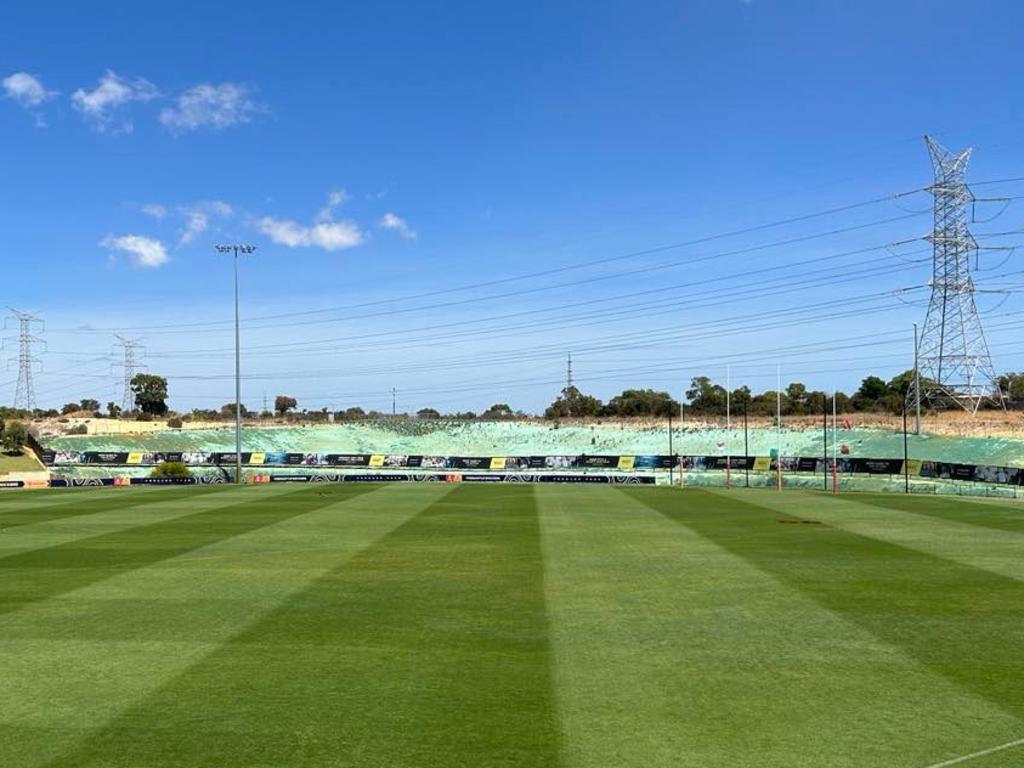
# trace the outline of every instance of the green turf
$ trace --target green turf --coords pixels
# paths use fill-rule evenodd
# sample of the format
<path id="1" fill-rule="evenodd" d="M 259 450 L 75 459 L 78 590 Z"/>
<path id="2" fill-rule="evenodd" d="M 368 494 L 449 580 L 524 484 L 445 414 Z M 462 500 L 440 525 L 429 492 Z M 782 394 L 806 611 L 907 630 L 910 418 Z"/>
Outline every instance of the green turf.
<path id="1" fill-rule="evenodd" d="M 40 471 L 44 468 L 31 456 L 23 453 L 13 454 L 0 451 L 0 475 L 15 472 L 33 472 Z"/>
<path id="2" fill-rule="evenodd" d="M 416 484 L 75 490 L 0 493 L 0 766 L 15 768 L 243 766 L 424 766 L 681 766 L 696 768 L 927 768 L 1024 737 L 1024 508 L 1008 503 L 853 494 L 837 497 L 801 492 L 509 485 L 493 487 Z M 1023 745 L 955 764 L 972 768 L 1024 765 Z"/>

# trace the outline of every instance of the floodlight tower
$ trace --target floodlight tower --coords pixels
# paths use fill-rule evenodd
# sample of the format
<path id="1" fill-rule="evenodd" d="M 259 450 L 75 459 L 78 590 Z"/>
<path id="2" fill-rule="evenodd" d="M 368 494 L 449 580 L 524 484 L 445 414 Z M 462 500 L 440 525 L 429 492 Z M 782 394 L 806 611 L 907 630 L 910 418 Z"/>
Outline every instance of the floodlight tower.
<path id="1" fill-rule="evenodd" d="M 240 391 L 240 337 L 239 304 L 238 261 L 239 254 L 251 254 L 256 250 L 256 246 L 245 244 L 221 244 L 214 246 L 219 253 L 234 253 L 234 298 L 235 320 L 235 415 L 236 439 L 235 483 L 239 485 L 242 481 L 241 458 L 241 414 Z"/>
<path id="2" fill-rule="evenodd" d="M 42 329 L 42 320 L 29 313 L 19 311 L 8 306 L 10 317 L 18 322 L 19 330 L 17 338 L 18 346 L 18 376 L 14 404 L 14 408 L 29 411 L 35 409 L 35 399 L 33 377 L 33 366 L 40 362 L 33 354 L 33 345 L 46 343 L 40 338 L 32 334 L 34 324 Z M 9 337 L 13 341 L 15 337 Z"/>
<path id="3" fill-rule="evenodd" d="M 116 334 L 117 341 L 115 345 L 123 348 L 124 357 L 123 368 L 123 380 L 122 413 L 126 414 L 134 411 L 136 406 L 135 396 L 132 387 L 132 381 L 140 367 L 136 358 L 137 351 L 142 350 L 143 346 L 140 339 L 128 339 Z"/>
<path id="4" fill-rule="evenodd" d="M 925 141 L 931 157 L 935 179 L 928 191 L 934 196 L 934 229 L 927 238 L 933 245 L 933 271 L 930 301 L 916 351 L 917 365 L 914 378 L 908 393 L 908 407 L 915 407 L 919 399 L 937 405 L 956 404 L 973 413 L 989 398 L 1003 402 L 975 301 L 975 288 L 970 272 L 970 257 L 978 252 L 978 246 L 969 229 L 970 211 L 975 199 L 965 180 L 966 168 L 973 149 L 968 148 L 957 154 L 951 153 L 927 135 Z"/>

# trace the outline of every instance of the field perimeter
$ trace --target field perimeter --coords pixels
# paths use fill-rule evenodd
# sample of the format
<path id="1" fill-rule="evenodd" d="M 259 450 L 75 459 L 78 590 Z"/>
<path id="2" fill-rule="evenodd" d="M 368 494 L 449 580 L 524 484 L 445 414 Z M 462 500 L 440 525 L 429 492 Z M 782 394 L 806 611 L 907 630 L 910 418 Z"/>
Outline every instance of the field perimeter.
<path id="1" fill-rule="evenodd" d="M 857 495 L 834 498 L 809 493 L 515 485 L 484 487 L 421 484 L 384 487 L 351 485 L 109 489 L 0 494 L 0 767 L 9 768 L 267 767 L 478 768 L 492 766 L 759 768 L 988 768 L 1023 765 L 1024 721 L 1024 506 L 995 502 Z"/>

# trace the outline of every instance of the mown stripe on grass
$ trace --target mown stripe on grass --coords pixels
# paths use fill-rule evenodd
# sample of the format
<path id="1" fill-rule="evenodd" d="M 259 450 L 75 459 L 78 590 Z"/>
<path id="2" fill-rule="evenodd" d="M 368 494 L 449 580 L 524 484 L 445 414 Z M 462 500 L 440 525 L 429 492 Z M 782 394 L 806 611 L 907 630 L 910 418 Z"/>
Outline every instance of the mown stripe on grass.
<path id="1" fill-rule="evenodd" d="M 1010 504 L 1001 505 L 972 502 L 958 497 L 890 495 L 871 495 L 864 498 L 863 502 L 875 506 L 933 517 L 939 519 L 1020 534 L 1024 534 L 1024 507 Z"/>
<path id="2" fill-rule="evenodd" d="M 128 501 L 132 503 L 110 505 L 86 515 L 59 518 L 19 526 L 9 531 L 0 531 L 0 558 L 48 547 L 53 547 L 130 528 L 167 520 L 223 505 L 227 495 L 236 501 L 251 498 L 291 492 L 293 488 L 288 487 L 281 489 L 249 486 L 241 488 L 232 487 L 217 493 L 205 493 L 193 496 L 173 488 L 122 489 L 116 501 Z"/>
<path id="3" fill-rule="evenodd" d="M 323 504 L 313 487 L 283 494 L 274 493 L 262 498 L 245 497 L 244 501 L 229 495 L 218 496 L 224 503 L 214 508 L 53 546 L 30 550 L 0 558 L 0 615 L 20 609 L 27 605 L 78 589 L 126 571 L 178 556 L 186 552 L 302 514 Z M 370 490 L 368 486 L 345 487 L 342 493 L 352 497 Z"/>
<path id="4" fill-rule="evenodd" d="M 369 546 L 448 491 L 449 485 L 414 490 L 388 486 L 352 498 L 330 489 L 317 494 L 324 504 L 306 513 L 110 579 L 0 618 L 0 666 L 4 671 L 4 685 L 0 687 L 0 766 L 23 768 L 35 767 L 74 749 L 84 739 L 154 691 L 329 570 Z"/>
<path id="5" fill-rule="evenodd" d="M 555 662 L 555 680 L 563 732 L 563 763 L 574 768 L 804 768 L 921 767 L 943 751 L 958 753 L 973 738 L 1000 740 L 1020 723 L 991 702 L 969 692 L 742 559 L 633 498 L 606 488 L 538 487 L 545 558 L 545 582 Z"/>
<path id="6" fill-rule="evenodd" d="M 734 497 L 694 489 L 683 494 L 671 491 L 636 494 L 640 500 L 812 598 L 824 607 L 857 624 L 970 691 L 987 698 L 1018 718 L 1024 718 L 1024 657 L 1019 653 L 1024 636 L 1024 583 L 981 570 L 826 525 L 794 524 L 798 517 L 766 509 Z"/>
<path id="7" fill-rule="evenodd" d="M 118 720 L 54 766 L 98 767 L 259 765 L 430 767 L 549 766 L 557 765 L 557 725 L 554 712 L 538 523 L 532 488 L 518 485 L 507 489 L 460 487 L 359 555 L 336 568 Z"/>
<path id="8" fill-rule="evenodd" d="M 106 496 L 95 498 L 77 494 L 71 504 L 67 499 L 45 505 L 36 505 L 0 511 L 0 530 L 7 530 L 16 527 L 93 514 L 119 508 L 139 505 L 142 500 L 127 489 L 122 489 L 120 498 L 113 496 Z M 150 491 L 156 501 L 173 501 L 185 498 L 198 498 L 215 493 L 228 486 L 215 486 L 185 487 L 161 489 L 154 494 Z"/>
<path id="9" fill-rule="evenodd" d="M 824 522 L 852 533 L 887 542 L 1024 582 L 1024 533 L 1012 532 L 882 506 L 873 503 L 874 497 L 863 497 L 859 494 L 845 494 L 837 497 L 795 491 L 782 494 L 737 490 L 708 490 L 714 493 L 731 494 L 758 506 Z"/>

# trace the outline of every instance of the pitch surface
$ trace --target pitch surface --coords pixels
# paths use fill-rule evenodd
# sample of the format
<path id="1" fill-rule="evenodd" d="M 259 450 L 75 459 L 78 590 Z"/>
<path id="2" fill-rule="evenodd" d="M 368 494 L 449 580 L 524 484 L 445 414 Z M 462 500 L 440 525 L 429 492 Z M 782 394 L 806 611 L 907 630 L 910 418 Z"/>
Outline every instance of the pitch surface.
<path id="1" fill-rule="evenodd" d="M 1024 744 L 947 763 L 1024 737 L 1024 510 L 1009 503 L 858 495 L 560 486 L 335 486 L 93 490 L 0 495 L 0 765 L 10 768 L 225 766 L 416 766 L 499 766 L 765 768 L 963 765 L 972 768 L 1024 765 Z"/>

